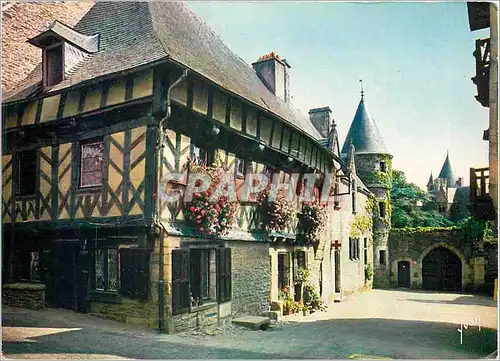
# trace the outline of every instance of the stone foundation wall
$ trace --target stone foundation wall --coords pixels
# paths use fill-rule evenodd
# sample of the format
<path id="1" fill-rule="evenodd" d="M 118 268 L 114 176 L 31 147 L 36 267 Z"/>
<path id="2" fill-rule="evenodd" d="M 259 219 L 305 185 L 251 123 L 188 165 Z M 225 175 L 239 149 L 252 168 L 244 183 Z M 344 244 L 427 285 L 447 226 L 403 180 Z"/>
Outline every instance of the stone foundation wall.
<path id="1" fill-rule="evenodd" d="M 233 316 L 244 315 L 255 315 L 259 316 L 264 309 L 269 299 L 271 290 L 271 269 L 269 249 L 269 244 L 250 242 L 236 241 L 227 243 L 231 249 L 232 285 L 232 312 Z"/>
<path id="2" fill-rule="evenodd" d="M 120 322 L 152 328 L 158 328 L 158 307 L 156 302 L 136 300 L 125 298 L 121 298 L 118 303 L 104 302 L 100 302 L 92 301 L 91 306 L 90 313 L 95 316 Z"/>
<path id="3" fill-rule="evenodd" d="M 212 332 L 217 327 L 230 322 L 231 316 L 231 301 L 223 304 L 217 304 L 201 306 L 197 309 L 194 309 L 190 312 L 172 316 L 173 332 L 182 332 L 194 330 L 205 332 Z"/>
<path id="4" fill-rule="evenodd" d="M 2 305 L 16 307 L 34 309 L 41 309 L 45 308 L 45 285 L 40 284 L 18 283 L 8 284 L 2 286 Z"/>

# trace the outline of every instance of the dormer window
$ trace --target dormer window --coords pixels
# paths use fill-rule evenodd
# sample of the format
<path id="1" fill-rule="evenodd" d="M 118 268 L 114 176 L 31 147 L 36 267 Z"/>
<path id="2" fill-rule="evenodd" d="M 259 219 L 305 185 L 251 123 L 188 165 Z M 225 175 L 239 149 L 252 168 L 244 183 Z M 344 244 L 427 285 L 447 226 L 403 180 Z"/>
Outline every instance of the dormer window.
<path id="1" fill-rule="evenodd" d="M 99 35 L 97 34 L 90 36 L 80 33 L 72 28 L 56 20 L 47 29 L 36 36 L 28 40 L 29 43 L 43 50 L 43 87 L 49 87 L 55 85 L 64 80 L 65 74 L 69 74 L 76 67 L 88 57 L 99 51 Z"/>
<path id="2" fill-rule="evenodd" d="M 63 43 L 59 43 L 51 46 L 44 49 L 44 55 L 43 59 L 44 65 L 44 84 L 46 87 L 54 85 L 59 83 L 63 80 L 64 76 L 63 49 Z"/>

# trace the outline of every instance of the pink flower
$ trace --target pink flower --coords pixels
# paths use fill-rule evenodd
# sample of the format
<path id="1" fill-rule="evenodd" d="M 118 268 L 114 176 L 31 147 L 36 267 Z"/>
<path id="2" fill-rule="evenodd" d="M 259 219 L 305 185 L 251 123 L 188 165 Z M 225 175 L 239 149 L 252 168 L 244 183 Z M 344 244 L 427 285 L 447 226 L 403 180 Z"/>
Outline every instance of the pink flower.
<path id="1" fill-rule="evenodd" d="M 196 211 L 195 210 L 195 207 L 193 206 L 192 206 L 188 209 L 192 212 Z"/>
<path id="2" fill-rule="evenodd" d="M 200 227 L 199 229 L 202 233 L 204 231 L 204 227 Z"/>
<path id="3" fill-rule="evenodd" d="M 205 210 L 201 210 L 201 215 L 204 216 L 206 212 Z"/>

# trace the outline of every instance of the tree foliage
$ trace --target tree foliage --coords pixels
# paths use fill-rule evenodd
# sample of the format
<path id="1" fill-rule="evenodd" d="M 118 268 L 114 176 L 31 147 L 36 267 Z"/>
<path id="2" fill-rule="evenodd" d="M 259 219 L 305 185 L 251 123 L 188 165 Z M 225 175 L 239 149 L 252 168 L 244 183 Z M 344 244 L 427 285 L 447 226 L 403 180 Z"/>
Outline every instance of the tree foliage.
<path id="1" fill-rule="evenodd" d="M 392 206 L 391 223 L 392 228 L 417 227 L 444 227 L 453 225 L 454 224 L 437 212 L 435 203 L 432 200 L 429 195 L 413 183 L 409 183 L 406 179 L 404 172 L 397 170 L 392 170 L 391 201 Z"/>

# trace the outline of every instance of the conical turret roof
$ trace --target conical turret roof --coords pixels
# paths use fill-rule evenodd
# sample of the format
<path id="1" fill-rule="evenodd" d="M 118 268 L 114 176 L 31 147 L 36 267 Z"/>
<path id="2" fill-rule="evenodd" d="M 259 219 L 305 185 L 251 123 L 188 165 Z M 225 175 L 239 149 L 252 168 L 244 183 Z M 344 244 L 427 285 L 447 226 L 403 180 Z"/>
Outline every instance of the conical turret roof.
<path id="1" fill-rule="evenodd" d="M 434 183 L 434 181 L 432 171 L 429 178 L 429 179 L 427 183 L 427 186 L 435 184 Z"/>
<path id="2" fill-rule="evenodd" d="M 448 152 L 444 163 L 439 174 L 438 178 L 443 179 L 447 179 L 447 186 L 450 188 L 455 188 L 455 185 L 456 179 L 453 173 L 453 172 L 449 158 Z"/>
<path id="3" fill-rule="evenodd" d="M 390 154 L 388 151 L 384 141 L 373 119 L 366 108 L 363 95 L 362 95 L 361 99 L 347 135 L 341 153 L 346 155 L 349 151 L 349 141 L 351 141 L 355 148 L 357 154 L 361 154 L 365 153 L 370 154 Z"/>

